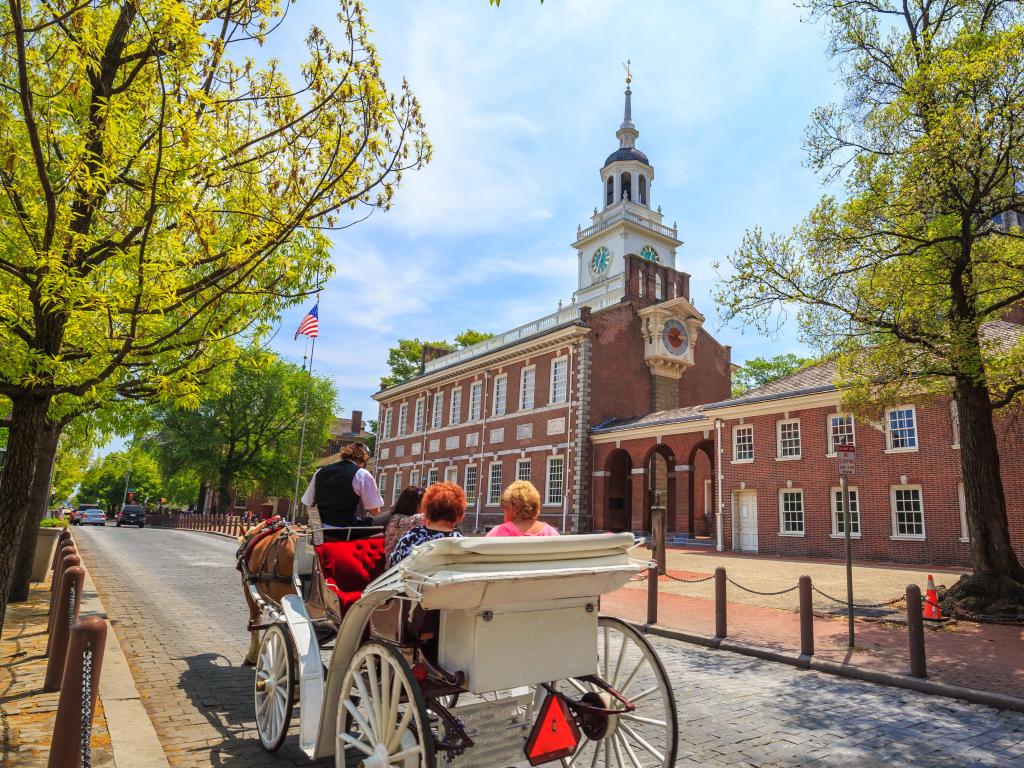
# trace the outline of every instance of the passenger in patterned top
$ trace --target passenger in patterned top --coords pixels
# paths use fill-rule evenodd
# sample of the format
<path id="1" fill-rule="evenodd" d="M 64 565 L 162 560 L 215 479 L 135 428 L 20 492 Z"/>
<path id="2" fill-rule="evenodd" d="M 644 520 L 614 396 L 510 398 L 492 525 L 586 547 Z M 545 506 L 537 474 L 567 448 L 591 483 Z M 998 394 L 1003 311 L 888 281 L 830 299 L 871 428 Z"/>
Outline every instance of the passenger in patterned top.
<path id="1" fill-rule="evenodd" d="M 463 520 L 467 502 L 463 489 L 455 483 L 445 482 L 432 485 L 425 492 L 421 501 L 420 510 L 424 518 L 423 525 L 412 528 L 400 539 L 388 559 L 388 567 L 393 566 L 409 555 L 416 546 L 435 539 L 452 537 L 459 538 L 464 535 L 455 528 Z"/>

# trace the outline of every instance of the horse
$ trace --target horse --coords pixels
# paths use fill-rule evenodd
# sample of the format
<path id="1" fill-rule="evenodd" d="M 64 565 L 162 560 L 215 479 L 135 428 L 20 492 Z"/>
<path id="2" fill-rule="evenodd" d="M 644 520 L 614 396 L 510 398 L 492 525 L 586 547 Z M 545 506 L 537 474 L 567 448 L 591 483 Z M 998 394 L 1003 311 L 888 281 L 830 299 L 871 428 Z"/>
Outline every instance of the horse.
<path id="1" fill-rule="evenodd" d="M 252 666 L 256 663 L 260 644 L 259 633 L 257 629 L 261 612 L 246 584 L 252 583 L 262 599 L 274 605 L 279 605 L 285 596 L 296 592 L 292 574 L 295 555 L 296 540 L 299 532 L 281 517 L 275 516 L 244 531 L 239 539 L 240 545 L 237 553 L 238 569 L 242 575 L 243 593 L 249 609 L 250 616 L 247 628 L 250 634 L 250 644 L 244 660 L 245 665 Z"/>

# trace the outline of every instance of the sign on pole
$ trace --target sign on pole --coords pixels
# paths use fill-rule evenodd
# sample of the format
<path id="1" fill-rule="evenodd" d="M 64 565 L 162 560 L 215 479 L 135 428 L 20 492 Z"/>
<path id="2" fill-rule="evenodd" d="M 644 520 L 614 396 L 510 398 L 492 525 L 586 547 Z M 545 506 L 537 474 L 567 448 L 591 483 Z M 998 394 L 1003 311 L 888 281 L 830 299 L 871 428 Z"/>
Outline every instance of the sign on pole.
<path id="1" fill-rule="evenodd" d="M 838 471 L 840 476 L 847 476 L 855 474 L 856 469 L 856 450 L 854 445 L 850 444 L 836 445 L 838 460 Z"/>

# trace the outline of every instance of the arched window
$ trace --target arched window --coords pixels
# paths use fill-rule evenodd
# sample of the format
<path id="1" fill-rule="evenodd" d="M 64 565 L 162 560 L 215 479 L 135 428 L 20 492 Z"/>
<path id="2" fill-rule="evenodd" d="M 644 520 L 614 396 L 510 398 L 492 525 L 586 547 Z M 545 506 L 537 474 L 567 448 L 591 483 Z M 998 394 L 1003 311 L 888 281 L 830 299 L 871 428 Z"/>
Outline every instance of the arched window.
<path id="1" fill-rule="evenodd" d="M 647 206 L 647 183 L 645 175 L 639 175 L 639 202 L 643 205 Z"/>
<path id="2" fill-rule="evenodd" d="M 631 179 L 631 174 L 628 172 L 623 172 L 620 180 L 621 188 L 621 199 L 625 199 L 632 200 Z"/>
<path id="3" fill-rule="evenodd" d="M 655 277 L 655 296 L 654 296 L 656 300 L 664 300 L 662 278 L 660 274 L 656 274 Z"/>
<path id="4" fill-rule="evenodd" d="M 614 176 L 609 176 L 607 180 L 606 187 L 606 206 L 611 205 L 614 201 Z"/>
<path id="5" fill-rule="evenodd" d="M 645 260 L 660 264 L 661 262 L 660 258 L 655 248 L 650 245 L 644 245 L 640 252 L 640 256 Z"/>

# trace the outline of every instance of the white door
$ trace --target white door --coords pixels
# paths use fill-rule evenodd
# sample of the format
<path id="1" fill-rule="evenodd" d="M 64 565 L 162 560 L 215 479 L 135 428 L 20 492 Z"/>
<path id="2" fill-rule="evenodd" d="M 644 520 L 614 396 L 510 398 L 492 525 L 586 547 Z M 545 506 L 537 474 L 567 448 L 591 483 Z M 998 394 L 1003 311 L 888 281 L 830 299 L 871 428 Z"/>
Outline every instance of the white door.
<path id="1" fill-rule="evenodd" d="M 757 499 L 756 492 L 747 491 L 738 494 L 738 523 L 740 550 L 745 551 L 756 552 L 758 548 L 757 539 Z"/>

